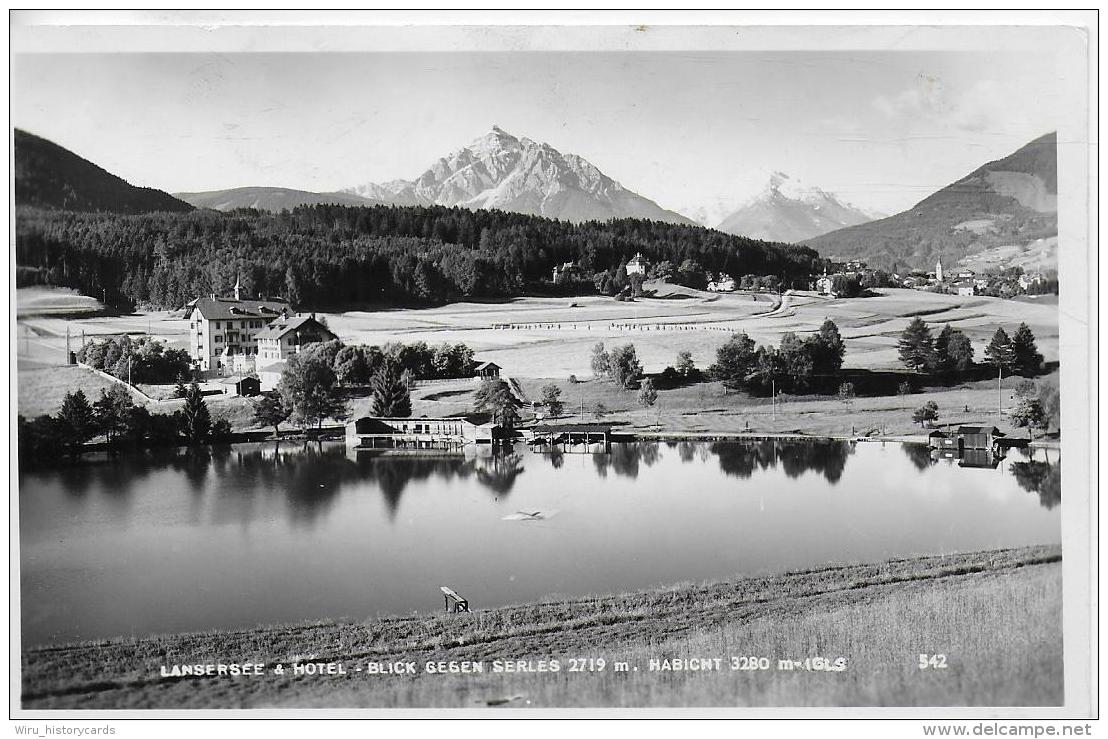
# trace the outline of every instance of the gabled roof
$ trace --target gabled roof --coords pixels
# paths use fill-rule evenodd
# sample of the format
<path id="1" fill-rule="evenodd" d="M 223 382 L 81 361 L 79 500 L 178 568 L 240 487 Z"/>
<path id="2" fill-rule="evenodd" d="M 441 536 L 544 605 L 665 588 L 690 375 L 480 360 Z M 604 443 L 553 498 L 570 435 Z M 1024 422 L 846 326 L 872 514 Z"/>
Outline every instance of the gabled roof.
<path id="1" fill-rule="evenodd" d="M 312 329 L 326 333 L 333 338 L 338 338 L 331 331 L 312 316 L 297 316 L 285 319 L 278 319 L 272 322 L 256 334 L 254 339 L 280 339 L 288 334 L 299 330 Z"/>
<path id="2" fill-rule="evenodd" d="M 977 426 L 960 426 L 956 433 L 960 435 L 963 434 L 990 434 L 994 436 L 1004 436 L 1005 434 L 1001 432 L 994 426 L 989 427 Z"/>
<path id="3" fill-rule="evenodd" d="M 288 302 L 279 299 L 273 300 L 236 300 L 232 298 L 218 298 L 202 297 L 194 300 L 186 305 L 185 318 L 189 317 L 196 310 L 207 320 L 230 320 L 240 318 L 261 318 L 267 320 L 271 320 L 285 311 L 291 311 Z"/>
<path id="4" fill-rule="evenodd" d="M 476 371 L 493 368 L 502 369 L 502 367 L 493 362 L 489 361 L 480 364 L 476 367 Z"/>
<path id="5" fill-rule="evenodd" d="M 247 375 L 246 376 L 240 375 L 233 375 L 220 379 L 218 382 L 222 384 L 235 385 L 245 380 L 250 380 L 255 382 L 259 382 L 258 378 Z"/>

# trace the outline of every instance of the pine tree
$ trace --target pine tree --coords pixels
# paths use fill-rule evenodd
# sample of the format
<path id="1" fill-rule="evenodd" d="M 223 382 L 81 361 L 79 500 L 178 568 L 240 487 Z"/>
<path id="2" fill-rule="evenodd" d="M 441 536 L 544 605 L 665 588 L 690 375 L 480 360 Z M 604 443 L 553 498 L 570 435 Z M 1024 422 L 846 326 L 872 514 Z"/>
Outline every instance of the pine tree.
<path id="1" fill-rule="evenodd" d="M 371 408 L 373 415 L 381 417 L 410 417 L 412 412 L 410 393 L 406 383 L 391 362 L 386 362 L 370 379 L 370 387 L 372 394 L 372 401 Z"/>
<path id="2" fill-rule="evenodd" d="M 998 327 L 993 337 L 985 351 L 985 356 L 988 361 L 995 366 L 1005 369 L 1010 369 L 1013 364 L 1013 360 L 1012 343 L 1007 333 L 1002 327 Z"/>
<path id="3" fill-rule="evenodd" d="M 1026 323 L 1021 323 L 1012 338 L 1011 349 L 1014 371 L 1019 374 L 1026 376 L 1033 376 L 1041 370 L 1043 357 L 1038 351 L 1033 333 Z"/>
<path id="4" fill-rule="evenodd" d="M 182 411 L 182 432 L 190 444 L 201 444 L 207 440 L 211 429 L 211 419 L 209 410 L 198 385 L 195 381 L 190 384 L 186 395 L 184 407 Z"/>
<path id="5" fill-rule="evenodd" d="M 517 409 L 519 403 L 506 381 L 502 380 L 485 380 L 474 397 L 474 411 L 480 413 L 489 412 L 495 421 L 504 428 L 513 428 L 520 418 Z"/>
<path id="6" fill-rule="evenodd" d="M 898 343 L 898 352 L 900 360 L 911 370 L 918 371 L 925 371 L 933 367 L 935 363 L 935 351 L 931 331 L 921 318 L 916 317 L 909 324 L 902 333 Z"/>
<path id="7" fill-rule="evenodd" d="M 96 425 L 93 409 L 82 389 L 65 394 L 59 415 L 59 420 L 63 422 L 69 444 L 76 449 L 79 450 L 83 444 L 95 435 Z"/>
<path id="8" fill-rule="evenodd" d="M 93 405 L 94 415 L 99 432 L 105 435 L 109 445 L 115 441 L 118 435 L 126 430 L 127 421 L 134 406 L 130 393 L 120 385 L 113 384 L 111 388 L 101 390 L 100 398 Z"/>

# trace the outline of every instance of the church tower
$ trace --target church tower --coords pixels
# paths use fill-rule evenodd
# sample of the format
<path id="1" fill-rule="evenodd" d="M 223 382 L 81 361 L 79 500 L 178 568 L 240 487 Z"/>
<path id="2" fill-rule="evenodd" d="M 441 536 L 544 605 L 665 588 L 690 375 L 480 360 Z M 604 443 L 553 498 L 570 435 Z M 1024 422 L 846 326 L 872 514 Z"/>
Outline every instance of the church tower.
<path id="1" fill-rule="evenodd" d="M 936 279 L 939 283 L 943 281 L 943 270 L 940 257 L 937 261 L 936 265 L 935 274 Z"/>
<path id="2" fill-rule="evenodd" d="M 236 282 L 234 286 L 234 292 L 235 300 L 237 301 L 241 300 L 241 287 L 240 280 L 237 275 Z"/>

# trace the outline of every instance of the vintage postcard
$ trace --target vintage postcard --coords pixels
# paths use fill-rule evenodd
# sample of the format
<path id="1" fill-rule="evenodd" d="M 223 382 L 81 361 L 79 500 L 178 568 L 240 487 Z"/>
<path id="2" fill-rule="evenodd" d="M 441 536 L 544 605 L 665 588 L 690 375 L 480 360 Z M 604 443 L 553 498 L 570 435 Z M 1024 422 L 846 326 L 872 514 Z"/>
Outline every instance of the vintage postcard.
<path id="1" fill-rule="evenodd" d="M 889 14 L 857 25 L 849 15 L 546 14 L 14 13 L 10 17 L 12 484 L 11 490 L 12 714 L 19 720 L 113 716 L 419 716 L 677 715 L 1076 719 L 1095 717 L 1096 428 L 1095 235 L 1091 223 L 1096 14 Z"/>

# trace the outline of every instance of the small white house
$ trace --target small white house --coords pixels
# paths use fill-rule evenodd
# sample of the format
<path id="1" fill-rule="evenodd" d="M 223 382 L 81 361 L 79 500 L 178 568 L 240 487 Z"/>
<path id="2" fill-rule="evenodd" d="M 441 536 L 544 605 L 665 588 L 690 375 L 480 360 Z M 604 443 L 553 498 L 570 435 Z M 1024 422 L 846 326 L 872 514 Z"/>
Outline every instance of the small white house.
<path id="1" fill-rule="evenodd" d="M 972 280 L 962 280 L 954 283 L 954 288 L 956 289 L 956 293 L 960 296 L 974 296 L 976 293 L 975 286 Z"/>
<path id="2" fill-rule="evenodd" d="M 724 273 L 720 273 L 718 279 L 708 283 L 707 290 L 715 292 L 733 292 L 736 288 L 736 282 L 731 276 Z"/>
<path id="3" fill-rule="evenodd" d="M 833 294 L 833 277 L 825 273 L 815 281 L 815 285 L 816 291 L 820 294 L 829 296 Z"/>
<path id="4" fill-rule="evenodd" d="M 639 253 L 638 253 L 626 264 L 626 271 L 627 275 L 638 274 L 645 276 L 648 267 L 646 259 Z"/>

